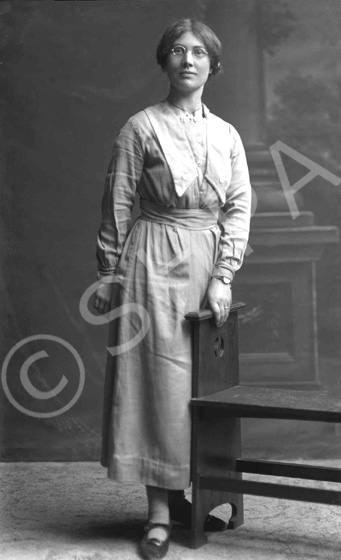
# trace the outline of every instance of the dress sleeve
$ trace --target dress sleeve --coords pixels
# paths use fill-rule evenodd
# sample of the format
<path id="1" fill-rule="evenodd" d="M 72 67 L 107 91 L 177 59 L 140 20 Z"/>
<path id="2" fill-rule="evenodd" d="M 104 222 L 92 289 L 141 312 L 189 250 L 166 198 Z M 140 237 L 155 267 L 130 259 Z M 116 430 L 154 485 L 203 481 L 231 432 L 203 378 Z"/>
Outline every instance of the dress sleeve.
<path id="1" fill-rule="evenodd" d="M 244 148 L 240 137 L 237 131 L 232 127 L 232 132 L 234 140 L 231 156 L 232 178 L 226 194 L 226 202 L 219 212 L 219 223 L 221 230 L 221 234 L 218 251 L 218 255 L 212 277 L 225 276 L 232 280 L 237 270 L 241 267 L 246 249 L 249 235 L 251 211 L 251 188 L 248 167 Z"/>
<path id="2" fill-rule="evenodd" d="M 96 253 L 98 268 L 98 279 L 104 276 L 111 276 L 115 274 L 125 241 L 131 226 L 131 215 L 134 204 L 137 188 L 142 174 L 144 158 L 142 146 L 136 125 L 135 126 L 131 118 L 121 130 L 115 142 L 111 159 L 105 180 L 102 204 L 102 218 L 100 228 L 98 232 Z"/>

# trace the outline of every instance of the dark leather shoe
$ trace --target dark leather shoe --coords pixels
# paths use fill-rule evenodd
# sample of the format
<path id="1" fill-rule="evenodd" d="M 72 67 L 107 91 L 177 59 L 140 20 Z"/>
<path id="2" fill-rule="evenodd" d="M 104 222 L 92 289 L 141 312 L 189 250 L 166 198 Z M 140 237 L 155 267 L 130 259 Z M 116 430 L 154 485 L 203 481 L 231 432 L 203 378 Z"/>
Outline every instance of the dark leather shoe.
<path id="1" fill-rule="evenodd" d="M 148 522 L 144 529 L 144 535 L 140 545 L 140 549 L 142 557 L 147 560 L 150 560 L 162 558 L 166 556 L 169 546 L 169 542 L 171 530 L 171 524 L 167 524 L 155 523 L 148 521 Z M 162 540 L 154 537 L 150 538 L 148 535 L 150 530 L 155 528 L 162 528 L 166 530 L 167 534 L 166 539 Z"/>
<path id="2" fill-rule="evenodd" d="M 187 529 L 191 529 L 191 518 L 192 504 L 185 499 L 179 501 L 176 503 L 169 503 L 170 515 L 172 521 L 178 523 L 182 525 Z M 204 524 L 204 532 L 220 532 L 226 530 L 227 526 L 223 520 L 209 514 L 206 518 Z"/>

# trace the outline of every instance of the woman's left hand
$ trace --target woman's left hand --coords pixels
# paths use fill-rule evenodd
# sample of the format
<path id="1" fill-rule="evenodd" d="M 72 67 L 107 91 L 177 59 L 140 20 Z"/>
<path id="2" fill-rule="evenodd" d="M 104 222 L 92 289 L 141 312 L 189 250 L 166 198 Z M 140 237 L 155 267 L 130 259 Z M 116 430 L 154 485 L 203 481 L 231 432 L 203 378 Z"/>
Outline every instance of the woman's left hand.
<path id="1" fill-rule="evenodd" d="M 228 317 L 232 301 L 232 295 L 231 284 L 224 284 L 221 280 L 216 278 L 212 278 L 208 288 L 208 302 L 210 307 L 213 312 L 215 321 L 217 327 L 220 327 L 224 324 Z"/>

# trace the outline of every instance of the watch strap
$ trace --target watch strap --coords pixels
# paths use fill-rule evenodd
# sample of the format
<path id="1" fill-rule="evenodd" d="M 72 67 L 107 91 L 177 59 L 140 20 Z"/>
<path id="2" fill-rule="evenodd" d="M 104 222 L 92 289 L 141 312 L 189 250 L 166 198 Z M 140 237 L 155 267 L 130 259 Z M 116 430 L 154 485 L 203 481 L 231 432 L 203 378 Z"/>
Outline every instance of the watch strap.
<path id="1" fill-rule="evenodd" d="M 232 281 L 229 277 L 223 276 L 215 276 L 214 278 L 221 280 L 224 284 L 229 285 L 233 284 L 232 283 Z"/>

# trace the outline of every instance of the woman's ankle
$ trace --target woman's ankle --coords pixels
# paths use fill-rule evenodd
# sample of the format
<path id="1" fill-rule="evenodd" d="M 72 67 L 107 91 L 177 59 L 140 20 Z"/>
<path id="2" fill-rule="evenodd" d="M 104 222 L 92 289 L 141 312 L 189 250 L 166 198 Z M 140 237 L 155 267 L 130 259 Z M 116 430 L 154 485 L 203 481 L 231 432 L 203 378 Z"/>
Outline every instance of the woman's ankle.
<path id="1" fill-rule="evenodd" d="M 168 525 L 170 521 L 170 517 L 168 499 L 168 490 L 161 488 L 148 486 L 146 487 L 148 502 L 148 520 L 153 523 L 159 523 L 163 524 Z"/>

